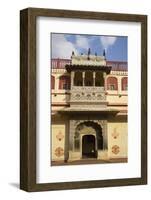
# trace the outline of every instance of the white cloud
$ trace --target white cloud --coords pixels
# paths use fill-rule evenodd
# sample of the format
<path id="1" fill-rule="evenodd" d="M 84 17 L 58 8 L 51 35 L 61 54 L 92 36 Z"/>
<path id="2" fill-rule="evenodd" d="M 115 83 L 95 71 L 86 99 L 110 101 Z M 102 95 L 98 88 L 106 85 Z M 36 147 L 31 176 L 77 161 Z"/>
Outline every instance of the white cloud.
<path id="1" fill-rule="evenodd" d="M 77 35 L 76 38 L 76 44 L 75 44 L 77 48 L 79 48 L 86 49 L 86 51 L 89 47 L 88 39 L 87 38 L 83 36 Z"/>
<path id="2" fill-rule="evenodd" d="M 65 37 L 64 38 L 64 34 L 53 34 L 52 37 L 52 58 L 59 58 L 70 59 L 72 54 L 72 52 L 73 50 L 76 54 L 77 52 L 74 46 L 71 42 L 67 41 Z"/>
<path id="3" fill-rule="evenodd" d="M 100 41 L 103 46 L 103 48 L 107 50 L 109 46 L 111 46 L 116 42 L 117 38 L 117 37 L 112 36 L 114 37 L 106 36 L 100 36 Z"/>

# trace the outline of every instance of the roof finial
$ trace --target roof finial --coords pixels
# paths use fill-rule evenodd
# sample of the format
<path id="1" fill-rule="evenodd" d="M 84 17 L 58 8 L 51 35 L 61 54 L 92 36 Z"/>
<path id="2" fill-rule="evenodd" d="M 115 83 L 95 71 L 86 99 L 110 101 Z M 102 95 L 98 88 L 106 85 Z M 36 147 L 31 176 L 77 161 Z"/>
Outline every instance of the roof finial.
<path id="1" fill-rule="evenodd" d="M 86 59 L 90 60 L 90 57 L 89 57 L 91 53 L 90 47 L 88 50 L 88 58 Z"/>
<path id="2" fill-rule="evenodd" d="M 88 57 L 91 53 L 91 51 L 89 47 L 88 52 Z"/>
<path id="3" fill-rule="evenodd" d="M 103 56 L 106 57 L 106 52 L 104 48 L 103 52 Z"/>

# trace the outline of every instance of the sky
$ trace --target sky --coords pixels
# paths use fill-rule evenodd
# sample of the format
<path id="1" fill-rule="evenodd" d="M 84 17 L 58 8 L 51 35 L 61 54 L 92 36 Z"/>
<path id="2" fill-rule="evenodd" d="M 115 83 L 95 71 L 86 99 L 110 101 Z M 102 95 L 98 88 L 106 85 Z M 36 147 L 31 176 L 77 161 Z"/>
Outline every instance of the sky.
<path id="1" fill-rule="evenodd" d="M 81 53 L 85 54 L 89 53 L 88 52 L 89 47 L 91 50 L 91 54 L 103 55 L 103 50 L 105 49 L 106 54 L 106 58 L 107 60 L 118 61 L 127 61 L 127 48 L 128 43 L 127 38 L 126 36 L 111 36 L 95 35 L 75 34 L 52 33 L 51 33 L 51 39 L 52 43 L 51 44 L 52 54 L 52 58 L 59 58 L 70 59 L 72 54 L 72 51 L 74 51 L 75 55 L 80 55 Z"/>

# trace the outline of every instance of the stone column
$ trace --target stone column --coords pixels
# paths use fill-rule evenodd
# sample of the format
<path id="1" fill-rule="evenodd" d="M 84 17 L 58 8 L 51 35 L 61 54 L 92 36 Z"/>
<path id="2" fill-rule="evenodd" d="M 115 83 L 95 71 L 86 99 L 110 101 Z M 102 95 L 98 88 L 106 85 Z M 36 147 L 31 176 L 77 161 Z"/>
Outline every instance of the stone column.
<path id="1" fill-rule="evenodd" d="M 85 71 L 82 72 L 82 76 L 83 84 L 81 85 L 85 86 Z"/>
<path id="2" fill-rule="evenodd" d="M 74 85 L 74 80 L 75 72 L 73 71 L 71 71 L 71 89 Z"/>
<path id="3" fill-rule="evenodd" d="M 68 118 L 66 123 L 65 130 L 65 155 L 64 153 L 65 159 L 64 158 L 65 162 L 67 162 L 69 158 L 69 131 L 70 133 L 69 124 L 69 120 Z"/>
<path id="4" fill-rule="evenodd" d="M 74 131 L 75 133 L 74 125 L 75 121 L 74 120 L 70 120 L 69 127 L 69 148 L 72 152 L 74 148 Z"/>
<path id="5" fill-rule="evenodd" d="M 57 74 L 55 74 L 55 87 L 54 92 L 58 92 L 59 88 L 59 75 Z"/>
<path id="6" fill-rule="evenodd" d="M 106 72 L 103 72 L 104 84 L 104 89 L 106 92 L 107 88 L 106 75 L 107 75 Z"/>
<path id="7" fill-rule="evenodd" d="M 103 148 L 104 150 L 108 149 L 108 140 L 107 127 L 107 121 L 105 120 L 103 124 L 102 130 L 103 138 Z"/>
<path id="8" fill-rule="evenodd" d="M 95 83 L 96 73 L 97 72 L 93 71 L 93 85 L 95 88 Z"/>
<path id="9" fill-rule="evenodd" d="M 122 81 L 121 77 L 117 77 L 118 84 L 117 82 L 118 86 L 118 94 L 120 95 L 122 90 L 122 86 L 121 81 Z"/>

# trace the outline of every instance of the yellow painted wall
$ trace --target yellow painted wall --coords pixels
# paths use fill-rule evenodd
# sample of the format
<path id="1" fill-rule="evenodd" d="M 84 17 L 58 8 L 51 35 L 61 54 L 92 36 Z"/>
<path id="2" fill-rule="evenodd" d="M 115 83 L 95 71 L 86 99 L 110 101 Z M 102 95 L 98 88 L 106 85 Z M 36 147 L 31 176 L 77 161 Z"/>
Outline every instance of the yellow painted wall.
<path id="1" fill-rule="evenodd" d="M 128 102 L 128 96 L 123 95 L 125 96 L 113 95 L 107 95 L 107 100 L 109 103 L 110 104 L 114 103 L 115 104 L 127 104 Z"/>
<path id="2" fill-rule="evenodd" d="M 127 123 L 125 122 L 108 122 L 107 128 L 108 134 L 108 157 L 111 158 L 125 158 L 129 155 L 127 155 L 128 151 L 128 132 Z M 119 148 L 119 153 L 116 154 L 112 152 L 113 149 L 111 148 L 115 147 L 116 144 Z M 117 135 L 116 139 L 115 137 L 114 139 L 114 135 Z"/>
<path id="3" fill-rule="evenodd" d="M 127 148 L 128 140 L 127 126 L 127 122 L 108 122 L 107 128 L 108 136 L 108 158 L 123 158 L 127 157 L 127 152 L 128 152 Z M 112 76 L 117 77 L 118 81 L 118 91 L 115 91 L 107 90 L 107 100 L 109 104 L 108 108 L 110 108 L 122 110 L 127 110 L 127 106 L 123 106 L 128 103 L 128 100 L 127 91 L 122 91 L 121 88 L 121 78 L 127 76 L 127 73 L 115 72 L 110 72 L 112 73 L 105 78 Z M 69 103 L 70 96 L 69 92 L 71 91 L 67 90 L 60 90 L 59 87 L 59 77 L 62 75 L 68 75 L 65 70 L 61 69 L 57 69 L 52 72 L 52 73 L 55 77 L 55 89 L 50 92 L 54 93 L 51 95 L 52 103 L 56 104 L 57 102 L 58 106 L 53 106 L 51 107 L 52 113 L 57 113 L 55 112 L 62 109 L 66 106 L 63 104 Z M 65 130 L 66 123 L 57 119 L 53 121 L 56 123 L 52 125 L 52 156 L 52 160 L 64 160 L 64 154 L 60 155 L 62 156 L 57 156 L 55 152 L 58 147 L 60 147 L 64 152 L 65 142 Z M 116 146 L 116 144 L 119 148 L 119 153 L 115 154 L 112 151 L 112 147 Z M 64 137 L 60 142 L 56 137 L 60 131 L 64 136 Z M 115 140 L 112 135 L 115 132 L 119 133 L 119 134 Z M 116 106 L 116 104 L 122 105 L 120 106 Z"/>
<path id="4" fill-rule="evenodd" d="M 69 102 L 70 95 L 69 94 L 65 95 L 63 92 L 63 94 L 59 93 L 60 94 L 55 94 L 51 95 L 52 104 L 53 103 L 65 103 Z"/>
<path id="5" fill-rule="evenodd" d="M 52 127 L 51 131 L 52 131 L 51 136 L 52 142 L 51 140 L 52 150 L 51 148 L 52 155 L 51 153 L 52 157 L 52 160 L 64 160 L 64 155 L 65 139 L 65 124 L 56 124 L 52 125 Z M 60 141 L 59 138 L 62 138 Z"/>

